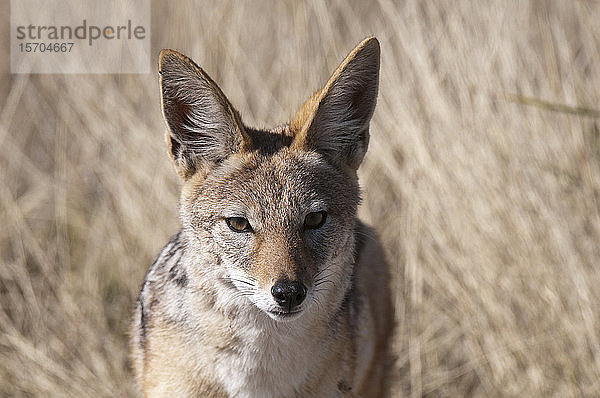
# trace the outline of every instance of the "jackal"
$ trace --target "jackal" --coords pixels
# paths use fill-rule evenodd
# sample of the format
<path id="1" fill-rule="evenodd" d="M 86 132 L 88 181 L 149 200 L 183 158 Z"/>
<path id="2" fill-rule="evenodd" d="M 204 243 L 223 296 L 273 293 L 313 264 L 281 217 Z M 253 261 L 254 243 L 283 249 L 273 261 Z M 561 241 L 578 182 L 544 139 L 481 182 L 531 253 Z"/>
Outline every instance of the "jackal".
<path id="1" fill-rule="evenodd" d="M 346 58 L 323 87 L 307 100 L 290 123 L 267 131 L 248 127 L 215 82 L 189 58 L 172 50 L 162 50 L 159 61 L 160 84 L 168 148 L 182 182 L 180 205 L 182 229 L 164 248 L 148 272 L 140 292 L 132 330 L 132 358 L 139 386 L 146 397 L 301 397 L 384 396 L 386 389 L 389 342 L 393 321 L 388 272 L 381 247 L 372 231 L 356 218 L 360 195 L 357 172 L 368 146 L 370 121 L 377 101 L 380 45 L 374 37 L 361 42 Z"/>

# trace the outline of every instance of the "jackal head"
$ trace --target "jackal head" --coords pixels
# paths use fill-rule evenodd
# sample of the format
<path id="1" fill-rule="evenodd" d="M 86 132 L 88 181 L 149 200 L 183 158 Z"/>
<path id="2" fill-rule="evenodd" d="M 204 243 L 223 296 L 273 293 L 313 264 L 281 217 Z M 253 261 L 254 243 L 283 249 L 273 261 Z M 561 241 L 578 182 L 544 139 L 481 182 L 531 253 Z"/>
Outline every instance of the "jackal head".
<path id="1" fill-rule="evenodd" d="M 307 100 L 289 124 L 270 130 L 257 130 L 244 125 L 240 116 L 214 81 L 190 59 L 172 50 L 162 50 L 159 65 L 163 112 L 167 125 L 167 141 L 170 154 L 183 182 L 180 211 L 189 250 L 196 252 L 198 258 L 208 259 L 187 270 L 189 283 L 194 283 L 194 275 L 212 269 L 224 278 L 214 283 L 226 283 L 236 293 L 276 320 L 293 319 L 309 309 L 329 311 L 340 303 L 349 285 L 353 267 L 357 208 L 359 201 L 359 190 L 356 172 L 366 152 L 369 139 L 369 123 L 375 107 L 378 88 L 379 60 L 379 42 L 370 37 L 358 45 L 346 58 L 323 87 Z"/>

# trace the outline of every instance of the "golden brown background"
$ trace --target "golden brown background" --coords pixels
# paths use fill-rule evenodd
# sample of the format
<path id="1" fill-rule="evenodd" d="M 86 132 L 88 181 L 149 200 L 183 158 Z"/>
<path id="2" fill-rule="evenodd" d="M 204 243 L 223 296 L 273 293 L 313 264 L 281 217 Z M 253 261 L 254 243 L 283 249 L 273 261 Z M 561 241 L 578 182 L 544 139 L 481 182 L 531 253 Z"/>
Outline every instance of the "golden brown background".
<path id="1" fill-rule="evenodd" d="M 319 87 L 352 47 L 369 34 L 378 36 L 382 50 L 380 96 L 372 125 L 370 149 L 360 174 L 365 193 L 361 213 L 378 230 L 386 246 L 393 272 L 397 325 L 394 396 L 486 396 L 543 397 L 600 395 L 600 3 L 596 1 L 332 1 L 324 2 L 267 1 L 157 2 L 152 3 L 152 63 L 161 48 L 175 48 L 194 58 L 215 79 L 250 125 L 271 126 L 288 120 L 303 101 Z M 178 228 L 177 210 L 178 182 L 164 145 L 156 70 L 152 75 L 10 75 L 7 22 L 0 30 L 0 196 L 0 396 L 132 397 L 134 391 L 127 356 L 127 334 L 131 311 L 144 274 L 163 244 Z M 2 0 L 0 14 L 9 15 L 8 1 Z"/>

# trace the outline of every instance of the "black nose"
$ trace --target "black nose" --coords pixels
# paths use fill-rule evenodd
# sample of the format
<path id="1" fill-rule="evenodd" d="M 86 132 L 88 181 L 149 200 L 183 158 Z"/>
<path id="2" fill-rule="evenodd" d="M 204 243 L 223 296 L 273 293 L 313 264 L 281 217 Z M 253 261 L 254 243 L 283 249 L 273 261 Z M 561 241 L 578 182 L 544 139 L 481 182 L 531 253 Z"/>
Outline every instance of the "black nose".
<path id="1" fill-rule="evenodd" d="M 272 286 L 271 292 L 277 303 L 289 311 L 294 307 L 302 303 L 306 296 L 307 289 L 306 289 L 305 285 L 298 281 L 280 280 Z"/>

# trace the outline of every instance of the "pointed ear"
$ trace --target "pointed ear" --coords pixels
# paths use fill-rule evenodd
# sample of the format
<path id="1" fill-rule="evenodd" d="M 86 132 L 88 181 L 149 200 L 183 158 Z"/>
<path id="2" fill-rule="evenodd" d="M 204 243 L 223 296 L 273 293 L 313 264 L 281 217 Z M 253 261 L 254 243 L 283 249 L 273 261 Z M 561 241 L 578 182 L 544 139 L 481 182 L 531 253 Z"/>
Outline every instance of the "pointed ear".
<path id="1" fill-rule="evenodd" d="M 311 97 L 298 112 L 289 127 L 296 133 L 293 147 L 320 152 L 339 165 L 357 170 L 367 150 L 369 138 L 369 123 L 375 108 L 378 90 L 380 49 L 378 40 L 373 37 L 363 41 L 350 53 L 333 74 L 325 86 Z"/>
<path id="2" fill-rule="evenodd" d="M 167 124 L 167 144 L 179 174 L 185 181 L 200 168 L 213 165 L 222 161 L 234 153 L 242 151 L 249 145 L 249 138 L 245 132 L 240 116 L 213 80 L 190 59 L 175 51 L 169 50 L 162 50 L 159 57 L 159 67 L 163 114 Z"/>

